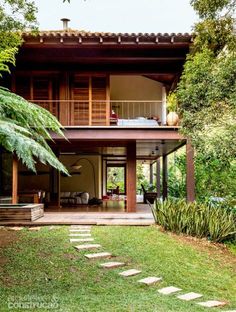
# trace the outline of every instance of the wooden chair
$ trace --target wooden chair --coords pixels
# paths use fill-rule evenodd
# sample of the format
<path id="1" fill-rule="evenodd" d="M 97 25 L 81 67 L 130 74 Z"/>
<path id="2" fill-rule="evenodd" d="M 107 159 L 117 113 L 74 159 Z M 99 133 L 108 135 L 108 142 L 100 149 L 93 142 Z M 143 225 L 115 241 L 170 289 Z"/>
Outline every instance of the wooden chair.
<path id="1" fill-rule="evenodd" d="M 144 185 L 142 183 L 141 186 L 143 191 L 144 199 L 144 203 L 146 204 L 148 203 L 153 204 L 155 200 L 157 197 L 157 192 L 147 192 L 145 189 Z"/>

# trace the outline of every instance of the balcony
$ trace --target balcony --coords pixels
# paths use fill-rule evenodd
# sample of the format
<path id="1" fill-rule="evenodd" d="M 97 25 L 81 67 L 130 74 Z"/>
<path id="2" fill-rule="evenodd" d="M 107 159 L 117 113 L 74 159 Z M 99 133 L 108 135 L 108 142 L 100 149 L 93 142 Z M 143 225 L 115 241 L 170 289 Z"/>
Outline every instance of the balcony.
<path id="1" fill-rule="evenodd" d="M 129 126 L 146 127 L 155 127 L 165 125 L 166 117 L 166 112 L 165 103 L 159 100 L 153 101 L 134 101 L 136 100 L 108 101 L 102 100 L 93 101 L 57 100 L 50 101 L 46 100 L 33 100 L 34 103 L 50 111 L 55 116 L 56 116 L 63 126 L 110 126 L 125 127 Z"/>

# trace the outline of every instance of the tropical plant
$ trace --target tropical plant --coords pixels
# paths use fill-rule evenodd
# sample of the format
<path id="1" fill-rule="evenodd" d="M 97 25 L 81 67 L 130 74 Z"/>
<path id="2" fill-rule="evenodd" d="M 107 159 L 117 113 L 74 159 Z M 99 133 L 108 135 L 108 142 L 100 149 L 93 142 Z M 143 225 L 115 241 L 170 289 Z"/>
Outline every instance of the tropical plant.
<path id="1" fill-rule="evenodd" d="M 51 139 L 49 130 L 64 136 L 60 128 L 60 124 L 55 117 L 51 115 L 48 111 L 34 104 L 30 103 L 19 96 L 3 88 L 0 88 L 0 145 L 10 152 L 17 155 L 27 167 L 34 171 L 35 171 L 35 157 L 41 162 L 45 164 L 49 164 L 67 174 L 67 170 L 57 159 L 48 145 L 46 141 Z"/>
<path id="2" fill-rule="evenodd" d="M 68 174 L 67 170 L 59 161 L 53 153 L 46 140 L 51 140 L 50 131 L 52 131 L 63 136 L 60 124 L 55 117 L 51 115 L 48 111 L 27 101 L 6 89 L 0 86 L 0 145 L 6 150 L 14 154 L 30 169 L 35 171 L 35 164 L 37 159 L 44 164 L 48 164 L 65 173 Z M 37 10 L 33 2 L 26 0 L 5 0 L 0 2 L 0 77 L 2 77 L 2 73 L 10 73 L 9 65 L 15 65 L 15 56 L 22 41 L 21 32 L 27 28 L 34 30 L 36 25 L 36 19 L 35 14 Z"/>
<path id="3" fill-rule="evenodd" d="M 170 199 L 163 201 L 157 200 L 152 207 L 153 215 L 156 223 L 160 225 L 166 230 L 178 233 L 182 233 L 201 238 L 205 237 L 210 240 L 216 242 L 220 242 L 233 237 L 235 238 L 236 230 L 236 215 L 234 210 L 225 203 L 219 204 L 216 206 L 206 202 L 200 203 L 195 202 L 191 203 L 187 203 L 185 200 Z"/>
<path id="4" fill-rule="evenodd" d="M 176 93 L 172 92 L 168 94 L 167 99 L 167 108 L 169 112 L 176 112 L 178 107 L 178 103 Z"/>

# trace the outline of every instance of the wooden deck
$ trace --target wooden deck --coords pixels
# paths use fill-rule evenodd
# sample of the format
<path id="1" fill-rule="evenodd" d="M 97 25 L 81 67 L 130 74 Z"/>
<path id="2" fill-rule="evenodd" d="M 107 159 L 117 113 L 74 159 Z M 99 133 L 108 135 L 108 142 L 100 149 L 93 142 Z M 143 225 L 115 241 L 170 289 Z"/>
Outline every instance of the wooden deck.
<path id="1" fill-rule="evenodd" d="M 61 208 L 60 210 L 50 211 L 46 211 L 43 217 L 33 222 L 0 222 L 0 225 L 35 225 L 39 226 L 54 225 L 89 224 L 94 225 L 123 225 L 144 226 L 148 226 L 154 224 L 154 220 L 149 206 L 141 204 L 137 207 L 137 213 L 129 213 L 122 211 L 113 210 L 100 212 L 93 207 L 93 212 L 83 212 L 79 211 L 74 208 L 70 207 Z"/>

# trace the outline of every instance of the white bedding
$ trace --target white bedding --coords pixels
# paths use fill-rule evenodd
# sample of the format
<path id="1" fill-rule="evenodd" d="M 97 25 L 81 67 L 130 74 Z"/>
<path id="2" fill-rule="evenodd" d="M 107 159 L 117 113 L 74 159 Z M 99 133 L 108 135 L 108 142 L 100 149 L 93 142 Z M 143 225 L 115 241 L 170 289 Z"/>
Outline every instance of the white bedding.
<path id="1" fill-rule="evenodd" d="M 148 119 L 142 118 L 143 119 L 139 118 L 141 119 L 118 119 L 117 125 L 120 126 L 159 126 L 156 120 L 152 119 Z"/>

